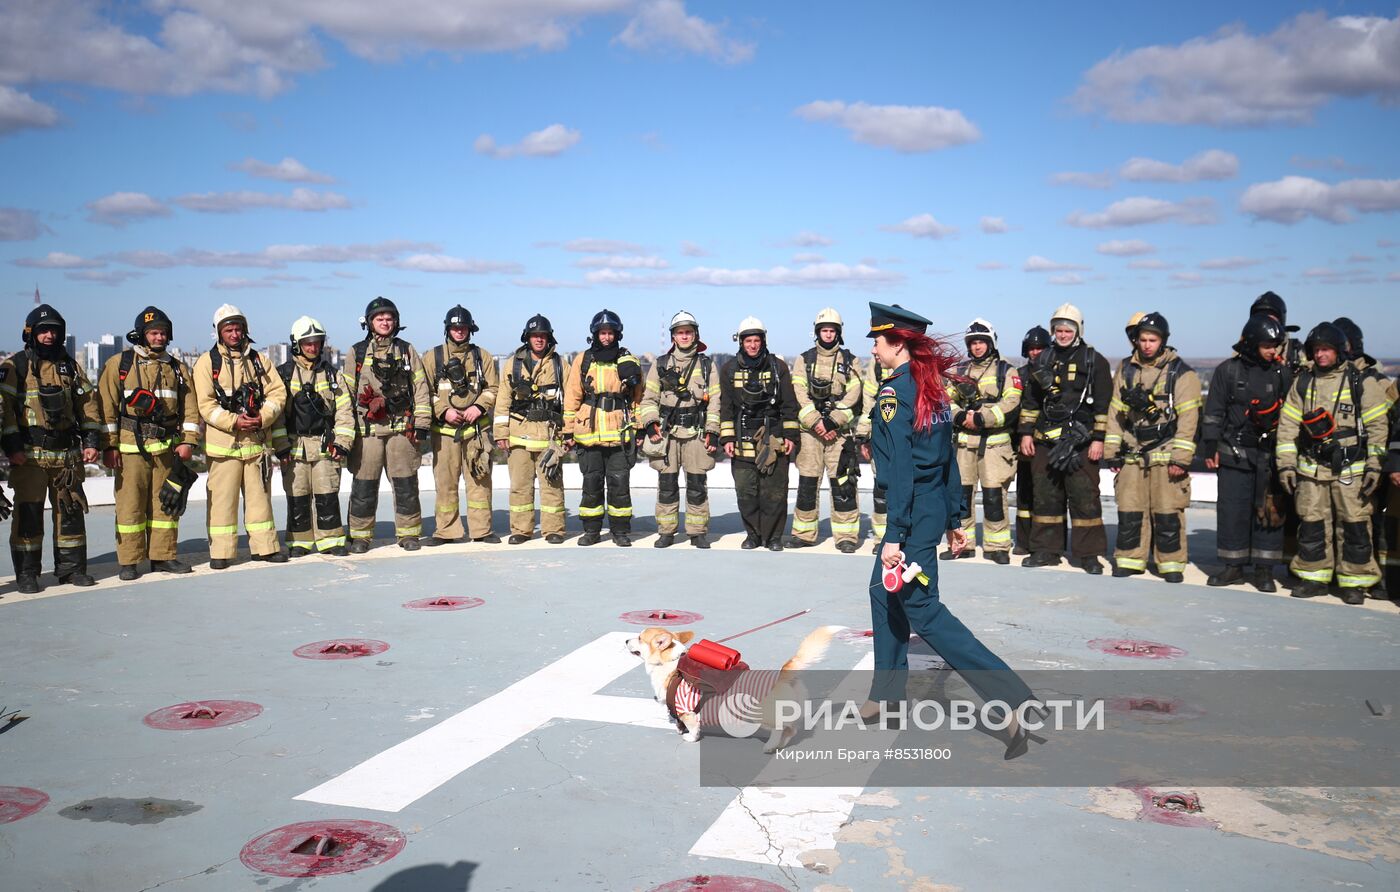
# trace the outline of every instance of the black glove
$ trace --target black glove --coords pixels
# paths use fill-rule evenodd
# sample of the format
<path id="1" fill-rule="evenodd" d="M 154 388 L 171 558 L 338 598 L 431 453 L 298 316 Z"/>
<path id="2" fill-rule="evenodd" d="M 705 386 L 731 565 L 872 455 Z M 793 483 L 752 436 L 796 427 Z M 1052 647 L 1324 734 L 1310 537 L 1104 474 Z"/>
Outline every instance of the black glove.
<path id="1" fill-rule="evenodd" d="M 719 444 L 719 439 L 718 435 L 712 432 L 708 432 L 704 433 L 706 448 L 718 448 Z"/>
<path id="2" fill-rule="evenodd" d="M 163 512 L 172 517 L 181 517 L 186 510 L 191 486 L 197 479 L 197 474 L 184 463 L 177 461 L 168 477 L 158 492 L 158 496 Z"/>

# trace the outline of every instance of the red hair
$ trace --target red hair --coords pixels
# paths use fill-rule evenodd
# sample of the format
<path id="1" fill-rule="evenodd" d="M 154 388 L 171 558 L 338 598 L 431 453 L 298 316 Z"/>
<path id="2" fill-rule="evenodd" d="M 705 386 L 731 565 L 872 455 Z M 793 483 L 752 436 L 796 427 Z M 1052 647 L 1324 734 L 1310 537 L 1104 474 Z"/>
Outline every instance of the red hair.
<path id="1" fill-rule="evenodd" d="M 896 329 L 882 333 L 889 342 L 904 345 L 909 355 L 909 372 L 917 390 L 915 406 L 914 430 L 925 434 L 932 428 L 935 414 L 949 409 L 949 400 L 946 389 L 946 380 L 953 377 L 952 370 L 959 360 L 959 353 L 943 339 L 906 329 Z"/>

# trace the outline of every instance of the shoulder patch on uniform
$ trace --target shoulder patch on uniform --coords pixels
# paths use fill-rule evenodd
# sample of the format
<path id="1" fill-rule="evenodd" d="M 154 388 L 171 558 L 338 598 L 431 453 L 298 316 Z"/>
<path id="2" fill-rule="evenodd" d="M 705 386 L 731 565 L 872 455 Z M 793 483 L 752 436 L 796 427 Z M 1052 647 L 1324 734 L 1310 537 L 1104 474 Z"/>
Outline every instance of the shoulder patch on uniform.
<path id="1" fill-rule="evenodd" d="M 897 413 L 898 405 L 898 398 L 892 388 L 886 388 L 879 396 L 879 409 L 882 420 L 887 424 L 893 421 Z"/>
<path id="2" fill-rule="evenodd" d="M 1012 374 L 1011 379 L 1014 387 L 1018 388 L 1018 389 L 1023 387 L 1022 378 L 1018 375 Z"/>
<path id="3" fill-rule="evenodd" d="M 897 397 L 897 392 L 892 386 L 886 385 L 879 392 L 878 396 L 882 398 L 888 396 L 893 397 Z"/>
<path id="4" fill-rule="evenodd" d="M 9 371 L 9 367 L 0 367 L 0 382 L 3 382 L 7 378 Z"/>

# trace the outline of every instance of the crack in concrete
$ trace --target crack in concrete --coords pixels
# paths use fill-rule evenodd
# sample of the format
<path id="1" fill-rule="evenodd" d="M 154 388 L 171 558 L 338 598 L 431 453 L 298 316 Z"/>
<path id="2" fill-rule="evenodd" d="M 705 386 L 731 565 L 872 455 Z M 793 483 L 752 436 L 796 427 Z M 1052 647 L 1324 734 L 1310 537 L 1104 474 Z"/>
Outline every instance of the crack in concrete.
<path id="1" fill-rule="evenodd" d="M 759 829 L 767 841 L 767 847 L 764 854 L 776 851 L 777 855 L 775 865 L 787 880 L 794 890 L 800 890 L 800 885 L 792 871 L 782 861 L 785 849 L 776 843 L 765 822 L 761 820 L 745 800 L 744 795 L 744 788 L 736 787 L 737 794 L 736 801 Z"/>
<path id="2" fill-rule="evenodd" d="M 200 876 L 208 875 L 213 873 L 225 866 L 239 859 L 235 857 L 211 866 L 200 871 L 187 875 L 170 879 L 144 889 L 139 892 L 146 892 L 189 879 Z"/>

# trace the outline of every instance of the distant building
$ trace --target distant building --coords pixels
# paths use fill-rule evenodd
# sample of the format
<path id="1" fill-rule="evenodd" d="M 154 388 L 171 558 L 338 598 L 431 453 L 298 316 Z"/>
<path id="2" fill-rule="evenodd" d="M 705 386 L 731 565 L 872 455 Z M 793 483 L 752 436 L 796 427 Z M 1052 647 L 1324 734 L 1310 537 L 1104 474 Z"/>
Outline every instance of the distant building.
<path id="1" fill-rule="evenodd" d="M 279 366 L 288 361 L 291 357 L 289 344 L 286 342 L 277 342 L 268 346 L 267 353 L 272 365 Z"/>
<path id="2" fill-rule="evenodd" d="M 66 335 L 65 344 L 65 348 L 68 355 L 77 358 L 77 345 L 76 338 L 73 334 Z"/>

